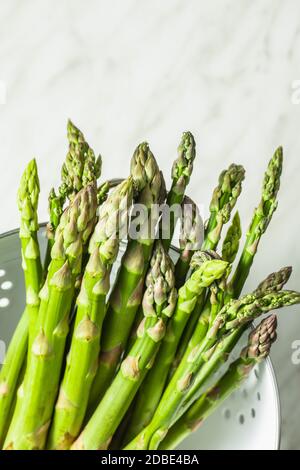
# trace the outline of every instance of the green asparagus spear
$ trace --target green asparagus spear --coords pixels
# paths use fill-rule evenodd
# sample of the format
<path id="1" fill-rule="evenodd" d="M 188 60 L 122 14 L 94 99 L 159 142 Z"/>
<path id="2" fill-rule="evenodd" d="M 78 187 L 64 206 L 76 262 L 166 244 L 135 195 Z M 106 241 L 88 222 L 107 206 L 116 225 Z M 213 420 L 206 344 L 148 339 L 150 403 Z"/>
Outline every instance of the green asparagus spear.
<path id="1" fill-rule="evenodd" d="M 222 260 L 216 259 L 208 253 L 195 253 L 191 263 L 194 270 L 193 274 L 180 289 L 178 293 L 178 300 L 174 314 L 168 324 L 166 335 L 162 341 L 161 345 L 155 360 L 154 366 L 149 372 L 140 389 L 134 408 L 130 424 L 126 433 L 126 437 L 129 441 L 141 431 L 150 421 L 158 404 L 164 389 L 170 366 L 174 358 L 175 352 L 183 330 L 199 296 L 204 289 L 209 286 L 217 279 L 221 278 L 227 268 L 228 264 Z"/>
<path id="2" fill-rule="evenodd" d="M 49 427 L 58 388 L 66 338 L 68 331 L 69 314 L 74 290 L 76 276 L 81 271 L 82 245 L 89 236 L 94 227 L 96 210 L 96 190 L 95 185 L 90 185 L 78 193 L 70 206 L 63 214 L 55 234 L 55 241 L 51 253 L 51 260 L 46 281 L 40 293 L 41 300 L 38 318 L 37 332 L 31 348 L 26 372 L 23 384 L 18 391 L 18 398 L 13 418 L 5 441 L 4 448 L 9 449 L 43 449 Z"/>
<path id="3" fill-rule="evenodd" d="M 69 120 L 67 126 L 67 132 L 69 144 L 69 151 L 61 171 L 62 183 L 59 189 L 59 193 L 65 198 L 72 200 L 77 193 L 84 187 L 91 183 L 95 183 L 99 177 L 101 172 L 101 159 L 100 155 L 96 160 L 93 150 L 89 146 L 80 130 Z"/>
<path id="4" fill-rule="evenodd" d="M 80 450 L 91 449 L 106 449 L 110 442 L 115 431 L 123 418 L 144 378 L 147 371 L 152 365 L 161 340 L 164 336 L 168 319 L 172 314 L 176 304 L 176 294 L 174 272 L 174 267 L 171 260 L 165 252 L 161 243 L 157 243 L 151 262 L 151 266 L 146 281 L 147 288 L 143 298 L 143 304 L 144 318 L 139 328 L 138 338 L 128 355 L 122 362 L 120 369 L 89 422 L 71 448 Z"/>
<path id="5" fill-rule="evenodd" d="M 86 410 L 90 388 L 95 375 L 100 346 L 100 337 L 106 309 L 105 301 L 110 285 L 110 274 L 112 266 L 117 256 L 119 245 L 119 235 L 125 233 L 128 226 L 128 211 L 132 202 L 132 179 L 130 178 L 119 185 L 113 192 L 105 203 L 100 207 L 99 220 L 92 236 L 89 248 L 90 257 L 84 274 L 80 292 L 77 301 L 77 309 L 75 325 L 69 354 L 67 360 L 67 366 L 62 381 L 49 436 L 48 448 L 64 450 L 68 449 L 79 434 Z"/>
<path id="6" fill-rule="evenodd" d="M 242 235 L 240 217 L 237 211 L 232 220 L 232 222 L 227 232 L 223 243 L 222 250 L 222 259 L 229 262 L 232 265 L 237 255 L 239 249 L 240 241 Z"/>
<path id="7" fill-rule="evenodd" d="M 225 374 L 207 391 L 196 401 L 191 406 L 176 423 L 172 426 L 167 435 L 161 443 L 158 449 L 165 450 L 174 449 L 192 432 L 198 429 L 201 424 L 247 379 L 254 367 L 268 356 L 271 348 L 272 343 L 276 340 L 276 332 L 277 320 L 275 315 L 271 315 L 265 319 L 250 333 L 247 346 L 242 350 L 239 358 L 231 363 Z"/>
<path id="8" fill-rule="evenodd" d="M 29 330 L 30 330 L 31 340 L 35 330 L 39 305 L 39 299 L 38 295 L 40 287 L 42 275 L 40 252 L 37 237 L 38 226 L 37 211 L 39 194 L 40 190 L 37 170 L 36 161 L 32 160 L 25 169 L 21 181 L 18 193 L 18 205 L 21 216 L 20 231 L 22 258 L 22 265 L 25 279 L 26 301 L 26 307 L 23 313 L 10 343 L 5 360 L 0 373 L 0 448 L 2 445 L 9 422 L 9 414 L 15 395 L 18 378 L 26 357 Z"/>
<path id="9" fill-rule="evenodd" d="M 98 206 L 99 206 L 105 202 L 108 196 L 108 194 L 112 186 L 110 181 L 105 181 L 107 182 L 102 183 L 97 190 L 97 200 Z"/>
<path id="10" fill-rule="evenodd" d="M 202 247 L 203 250 L 210 249 L 215 250 L 219 242 L 223 225 L 229 221 L 231 213 L 241 192 L 242 186 L 242 182 L 245 177 L 245 169 L 240 165 L 231 164 L 228 169 L 223 171 L 220 175 L 218 184 L 214 191 L 210 205 L 210 217 L 206 226 L 204 243 Z"/>
<path id="11" fill-rule="evenodd" d="M 91 183 L 95 183 L 100 176 L 102 163 L 100 154 L 96 160 L 93 150 L 89 146 L 80 130 L 68 119 L 67 128 L 67 135 L 69 143 L 69 149 L 64 163 L 61 170 L 61 184 L 57 193 L 52 187 L 49 197 L 49 216 L 50 220 L 47 226 L 47 231 L 48 243 L 44 268 L 46 272 L 50 261 L 50 255 L 54 240 L 55 231 L 59 224 L 64 205 L 67 199 L 71 201 L 78 192 L 84 187 Z"/>
<path id="12" fill-rule="evenodd" d="M 168 217 L 163 217 L 161 225 L 161 238 L 165 249 L 168 250 L 172 239 L 178 215 L 176 211 L 176 206 L 182 204 L 184 196 L 185 190 L 189 182 L 193 169 L 193 164 L 196 153 L 196 146 L 193 135 L 189 132 L 184 132 L 178 148 L 178 158 L 174 161 L 172 169 L 172 185 L 167 197 L 166 208 L 170 209 L 166 215 Z"/>
<path id="13" fill-rule="evenodd" d="M 25 277 L 26 299 L 27 310 L 29 317 L 29 329 L 30 335 L 34 335 L 35 331 L 39 306 L 39 299 L 38 295 L 41 286 L 42 272 L 40 253 L 37 237 L 38 226 L 37 211 L 39 192 L 40 192 L 36 161 L 32 160 L 27 167 L 23 175 L 19 189 L 18 196 L 18 204 L 21 215 L 20 235 L 22 252 L 22 265 Z"/>
<path id="14" fill-rule="evenodd" d="M 130 238 L 113 288 L 109 298 L 108 309 L 104 324 L 105 333 L 101 341 L 101 352 L 99 360 L 99 366 L 91 390 L 89 402 L 89 413 L 93 412 L 109 385 L 115 373 L 132 327 L 137 311 L 142 299 L 144 279 L 151 256 L 154 243 L 154 238 L 152 234 L 141 233 L 136 239 Z M 138 194 L 137 203 L 146 207 L 145 226 L 151 221 L 151 209 L 152 205 L 159 202 L 161 195 L 161 189 L 163 185 L 162 176 L 153 155 L 147 143 L 141 143 L 135 151 L 131 163 L 131 174 Z M 138 215 L 134 222 L 140 220 Z"/>
<path id="15" fill-rule="evenodd" d="M 288 266 L 282 268 L 278 271 L 272 273 L 263 280 L 258 286 L 254 292 L 256 296 L 262 295 L 267 292 L 274 292 L 282 290 L 285 285 L 289 280 L 292 273 L 292 266 Z"/>
<path id="16" fill-rule="evenodd" d="M 249 294 L 236 301 L 232 301 L 225 305 L 216 318 L 212 326 L 208 331 L 204 340 L 194 348 L 187 359 L 183 358 L 178 368 L 166 389 L 150 424 L 128 445 L 125 449 L 156 449 L 165 436 L 169 429 L 174 423 L 199 396 L 199 391 L 211 373 L 219 363 L 220 359 L 216 359 L 212 367 L 205 365 L 215 349 L 223 350 L 225 343 L 233 346 L 252 320 L 262 314 L 274 309 L 300 303 L 300 293 L 292 291 L 271 291 L 261 296 L 255 293 Z"/>
<path id="17" fill-rule="evenodd" d="M 280 185 L 280 178 L 282 171 L 283 154 L 281 146 L 279 147 L 270 161 L 264 177 L 262 194 L 262 198 L 259 205 L 255 210 L 248 232 L 244 248 L 237 267 L 230 284 L 231 297 L 236 298 L 240 295 L 247 278 L 255 256 L 261 237 L 266 230 L 272 218 L 273 214 L 277 207 L 277 195 Z"/>
<path id="18" fill-rule="evenodd" d="M 184 283 L 189 270 L 192 257 L 195 251 L 200 249 L 202 242 L 201 243 L 203 229 L 201 217 L 197 206 L 189 197 L 185 196 L 182 205 L 183 216 L 181 223 L 181 231 L 179 243 L 180 247 L 180 255 L 176 263 L 175 268 L 176 288 L 179 289 Z"/>

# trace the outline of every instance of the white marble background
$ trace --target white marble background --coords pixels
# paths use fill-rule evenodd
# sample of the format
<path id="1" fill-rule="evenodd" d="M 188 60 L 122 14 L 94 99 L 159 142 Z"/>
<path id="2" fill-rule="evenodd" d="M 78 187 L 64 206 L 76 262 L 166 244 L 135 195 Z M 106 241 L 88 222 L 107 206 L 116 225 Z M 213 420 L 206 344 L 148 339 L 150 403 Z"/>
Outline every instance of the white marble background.
<path id="1" fill-rule="evenodd" d="M 43 194 L 40 210 L 40 220 L 47 219 L 47 194 L 51 186 L 58 183 L 60 166 L 66 152 L 65 124 L 69 116 L 83 129 L 91 145 L 104 156 L 103 177 L 126 175 L 129 159 L 136 144 L 142 140 L 148 140 L 164 171 L 168 175 L 181 132 L 188 129 L 194 133 L 198 146 L 198 157 L 188 193 L 199 202 L 207 204 L 219 171 L 233 161 L 244 164 L 248 174 L 239 206 L 245 229 L 259 196 L 262 174 L 272 151 L 280 144 L 284 146 L 285 162 L 279 209 L 261 245 L 254 269 L 247 284 L 249 289 L 270 271 L 290 263 L 294 264 L 294 275 L 288 286 L 300 289 L 299 211 L 300 139 L 300 106 L 292 102 L 292 83 L 300 77 L 300 2 L 296 0 L 217 0 L 206 2 L 199 0 L 88 0 L 59 1 L 41 0 L 2 0 L 0 8 L 0 188 L 1 213 L 0 232 L 18 226 L 18 215 L 15 200 L 16 188 L 25 163 L 33 156 L 37 157 Z M 279 338 L 272 355 L 280 388 L 283 413 L 282 448 L 300 448 L 300 366 L 291 364 L 292 342 L 300 337 L 300 307 L 281 312 Z"/>

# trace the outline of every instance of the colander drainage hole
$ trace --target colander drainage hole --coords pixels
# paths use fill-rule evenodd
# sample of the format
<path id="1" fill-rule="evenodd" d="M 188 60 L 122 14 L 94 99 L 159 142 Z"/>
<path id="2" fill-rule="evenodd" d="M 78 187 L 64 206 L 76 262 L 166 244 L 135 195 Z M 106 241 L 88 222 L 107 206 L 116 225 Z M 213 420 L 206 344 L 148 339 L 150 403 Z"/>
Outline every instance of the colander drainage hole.
<path id="1" fill-rule="evenodd" d="M 260 392 L 257 392 L 257 400 L 260 401 L 261 401 L 261 397 Z"/>
<path id="2" fill-rule="evenodd" d="M 224 410 L 224 415 L 225 419 L 230 419 L 231 415 L 231 413 L 230 408 L 229 410 L 228 408 Z"/>
<path id="3" fill-rule="evenodd" d="M 1 277 L 5 276 L 6 272 L 4 269 L 0 269 L 0 277 Z"/>
<path id="4" fill-rule="evenodd" d="M 251 410 L 251 417 L 254 418 L 255 418 L 256 414 L 255 410 L 253 407 Z"/>
<path id="5" fill-rule="evenodd" d="M 8 306 L 10 302 L 8 298 L 4 297 L 2 298 L 0 298 L 0 308 L 4 308 Z"/>
<path id="6" fill-rule="evenodd" d="M 10 281 L 6 281 L 1 284 L 1 289 L 4 290 L 9 290 L 13 287 L 13 283 Z"/>
<path id="7" fill-rule="evenodd" d="M 239 417 L 239 422 L 242 426 L 244 424 L 245 420 L 245 418 L 243 414 L 240 414 Z"/>

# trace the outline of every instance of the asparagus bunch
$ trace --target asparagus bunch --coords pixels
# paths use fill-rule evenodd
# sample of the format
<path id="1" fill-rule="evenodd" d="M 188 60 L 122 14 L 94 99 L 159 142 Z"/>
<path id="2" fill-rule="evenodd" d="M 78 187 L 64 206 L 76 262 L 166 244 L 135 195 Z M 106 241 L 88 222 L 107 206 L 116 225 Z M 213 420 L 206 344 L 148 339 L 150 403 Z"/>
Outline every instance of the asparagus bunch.
<path id="1" fill-rule="evenodd" d="M 276 340 L 276 334 L 277 320 L 275 315 L 271 315 L 262 321 L 249 335 L 247 347 L 243 348 L 238 359 L 231 363 L 225 374 L 196 401 L 190 407 L 171 428 L 164 439 L 160 444 L 159 449 L 174 449 L 192 432 L 198 429 L 201 424 L 248 378 L 253 368 L 269 355 L 272 343 Z"/>
<path id="2" fill-rule="evenodd" d="M 78 193 L 69 207 L 61 216 L 60 223 L 56 231 L 54 244 L 51 251 L 51 260 L 46 280 L 40 294 L 41 301 L 39 311 L 35 337 L 29 355 L 24 381 L 18 392 L 18 397 L 15 412 L 5 441 L 4 448 L 9 449 L 40 449 L 44 447 L 59 383 L 65 343 L 68 332 L 68 323 L 76 277 L 81 270 L 82 248 L 84 241 L 88 239 L 94 227 L 96 210 L 96 190 L 94 185 L 89 185 Z"/>
<path id="3" fill-rule="evenodd" d="M 21 241 L 22 263 L 25 281 L 26 299 L 26 306 L 11 341 L 6 355 L 5 362 L 0 373 L 0 446 L 2 446 L 6 431 L 9 424 L 9 415 L 15 395 L 19 374 L 25 362 L 28 342 L 28 334 L 30 329 L 31 342 L 35 330 L 39 305 L 39 291 L 41 283 L 42 271 L 39 247 L 37 237 L 38 226 L 37 209 L 40 189 L 36 161 L 32 160 L 27 166 L 23 174 L 18 192 L 18 206 L 21 216 L 20 231 L 19 235 Z"/>
<path id="4" fill-rule="evenodd" d="M 176 294 L 174 272 L 174 267 L 171 260 L 166 253 L 161 243 L 157 243 L 152 259 L 146 282 L 147 287 L 143 299 L 143 306 L 144 318 L 139 328 L 137 340 L 121 365 L 120 369 L 89 422 L 71 448 L 80 450 L 91 449 L 107 449 L 114 433 L 129 407 L 148 370 L 152 365 L 160 343 L 164 337 L 168 320 L 172 315 L 176 302 Z"/>
<path id="5" fill-rule="evenodd" d="M 270 288 L 266 293 L 255 292 L 247 295 L 238 300 L 232 301 L 225 305 L 216 317 L 202 342 L 191 351 L 188 358 L 183 358 L 178 368 L 166 389 L 150 423 L 126 448 L 131 449 L 156 449 L 165 436 L 169 429 L 174 423 L 199 396 L 199 391 L 207 379 L 217 367 L 223 357 L 224 348 L 230 352 L 250 322 L 262 314 L 274 309 L 295 304 L 300 302 L 300 294 L 293 291 L 278 291 Z M 214 360 L 208 367 L 208 362 L 215 350 L 219 353 L 214 356 Z"/>
<path id="6" fill-rule="evenodd" d="M 194 271 L 191 276 L 179 290 L 178 295 L 178 300 L 174 314 L 168 324 L 167 331 L 156 357 L 154 365 L 148 374 L 141 388 L 134 406 L 134 410 L 125 436 L 129 440 L 139 433 L 150 421 L 158 404 L 164 389 L 169 370 L 175 355 L 177 346 L 185 326 L 197 300 L 205 288 L 211 285 L 216 279 L 220 279 L 223 275 L 227 268 L 228 264 L 220 259 L 214 259 L 214 255 L 209 253 L 201 252 L 194 255 L 191 265 Z"/>
<path id="7" fill-rule="evenodd" d="M 90 388 L 96 372 L 102 326 L 106 310 L 106 298 L 110 285 L 110 274 L 112 266 L 116 259 L 118 252 L 120 235 L 126 234 L 128 225 L 128 211 L 131 205 L 133 192 L 132 179 L 130 178 L 119 185 L 100 209 L 99 218 L 90 242 L 89 249 L 90 257 L 84 273 L 79 295 L 77 299 L 77 310 L 74 330 L 69 354 L 67 360 L 67 366 L 62 381 L 50 432 L 48 447 L 52 449 L 68 449 L 79 433 L 86 411 Z"/>
<path id="8" fill-rule="evenodd" d="M 89 400 L 89 413 L 93 412 L 109 385 L 114 375 L 125 347 L 138 309 L 142 299 L 144 279 L 152 253 L 154 242 L 154 234 L 144 231 L 140 219 L 140 213 L 133 220 L 131 226 L 140 231 L 135 238 L 130 238 L 114 285 L 108 301 L 108 309 L 104 326 L 104 334 L 101 340 L 101 353 L 99 359 L 99 366 L 92 387 Z M 131 173 L 138 196 L 136 203 L 145 207 L 143 226 L 151 229 L 151 225 L 153 213 L 151 211 L 153 204 L 159 203 L 164 196 L 164 182 L 155 159 L 147 143 L 142 143 L 136 149 L 131 161 Z"/>
<path id="9" fill-rule="evenodd" d="M 193 253 L 200 239 L 201 221 L 197 207 L 184 194 L 191 175 L 195 153 L 195 143 L 191 133 L 184 133 L 172 171 L 172 185 L 165 204 L 171 211 L 166 233 L 165 214 L 158 224 L 160 213 L 152 209 L 165 200 L 164 178 L 147 143 L 139 144 L 131 161 L 131 176 L 107 196 L 114 183 L 107 181 L 97 189 L 96 182 L 101 170 L 101 158 L 97 159 L 80 131 L 69 121 L 68 126 L 69 151 L 62 169 L 62 182 L 57 192 L 51 191 L 48 253 L 44 284 L 41 290 L 42 272 L 37 237 L 37 208 L 39 185 L 35 161 L 30 162 L 23 176 L 18 196 L 21 219 L 20 234 L 26 292 L 26 308 L 18 325 L 0 375 L 0 441 L 6 449 L 105 449 L 123 440 L 128 449 L 158 449 L 173 448 L 202 421 L 248 376 L 251 369 L 268 354 L 275 336 L 276 320 L 274 315 L 265 320 L 250 334 L 247 346 L 213 387 L 207 390 L 207 383 L 228 357 L 240 338 L 253 320 L 273 309 L 300 303 L 300 293 L 282 289 L 292 273 L 290 266 L 271 274 L 251 293 L 238 298 L 248 275 L 262 235 L 268 226 L 276 207 L 282 167 L 282 148 L 277 149 L 265 173 L 261 202 L 254 213 L 239 262 L 232 279 L 228 279 L 239 248 L 241 233 L 239 213 L 235 215 L 223 242 L 222 258 L 214 251 L 219 243 L 223 226 L 228 222 L 241 190 L 244 168 L 233 164 L 221 174 L 210 205 L 210 216 L 205 228 L 201 251 Z M 175 269 L 167 253 L 177 218 L 176 206 L 192 205 L 192 211 L 183 219 L 180 256 Z M 131 218 L 129 239 L 116 279 L 109 296 L 111 269 L 117 257 L 120 239 L 127 234 L 129 209 L 135 197 L 135 213 Z M 135 339 L 127 340 L 134 323 L 138 325 Z M 70 314 L 76 302 L 76 309 L 70 329 Z M 162 240 L 155 242 L 156 225 Z M 67 198 L 71 204 L 63 211 Z"/>
<path id="10" fill-rule="evenodd" d="M 190 179 L 193 169 L 193 164 L 196 154 L 196 146 L 194 138 L 191 132 L 184 132 L 180 143 L 178 147 L 178 158 L 174 161 L 172 169 L 172 185 L 170 190 L 168 193 L 166 203 L 166 211 L 167 219 L 163 216 L 160 227 L 161 231 L 161 238 L 165 249 L 168 250 L 170 246 L 178 216 L 177 209 L 183 202 L 185 191 Z"/>

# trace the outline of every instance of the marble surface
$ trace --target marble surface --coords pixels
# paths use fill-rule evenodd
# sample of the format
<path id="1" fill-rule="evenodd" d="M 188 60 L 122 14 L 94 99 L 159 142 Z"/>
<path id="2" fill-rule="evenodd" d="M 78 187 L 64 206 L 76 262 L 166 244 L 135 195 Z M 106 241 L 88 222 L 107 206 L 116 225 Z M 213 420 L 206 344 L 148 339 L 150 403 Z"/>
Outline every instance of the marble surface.
<path id="1" fill-rule="evenodd" d="M 285 163 L 278 211 L 261 245 L 254 269 L 247 284 L 248 290 L 269 272 L 284 265 L 293 263 L 294 273 L 289 288 L 300 288 L 299 211 L 300 134 L 299 129 L 300 107 L 297 91 L 300 77 L 299 61 L 300 39 L 300 3 L 296 0 L 215 0 L 207 3 L 197 0 L 121 0 L 84 2 L 79 0 L 54 2 L 47 0 L 7 0 L 1 2 L 0 17 L 0 195 L 1 207 L 0 232 L 14 228 L 19 224 L 15 200 L 16 189 L 24 165 L 33 156 L 37 157 L 43 194 L 40 209 L 40 221 L 47 218 L 47 194 L 51 186 L 58 184 L 60 166 L 66 152 L 65 120 L 70 117 L 85 133 L 92 146 L 104 156 L 103 177 L 125 175 L 134 146 L 141 140 L 147 139 L 167 176 L 182 131 L 189 129 L 194 133 L 198 147 L 198 156 L 188 193 L 201 204 L 207 205 L 219 171 L 233 161 L 245 165 L 247 176 L 239 206 L 245 231 L 254 206 L 258 201 L 262 175 L 268 159 L 279 144 L 284 146 Z M 300 339 L 300 308 L 296 307 L 280 313 L 279 343 L 275 345 L 272 356 L 279 383 L 283 415 L 282 448 L 300 449 L 300 365 L 292 365 L 292 342 Z"/>

